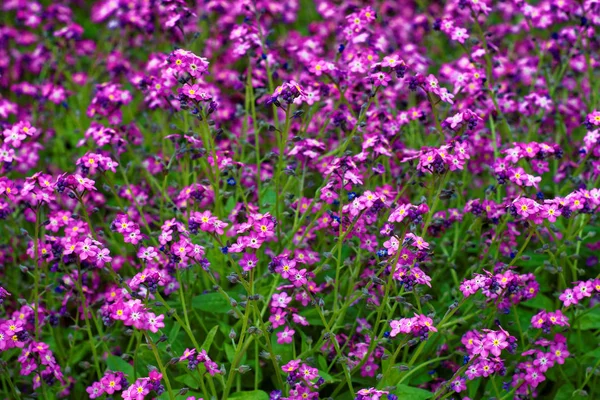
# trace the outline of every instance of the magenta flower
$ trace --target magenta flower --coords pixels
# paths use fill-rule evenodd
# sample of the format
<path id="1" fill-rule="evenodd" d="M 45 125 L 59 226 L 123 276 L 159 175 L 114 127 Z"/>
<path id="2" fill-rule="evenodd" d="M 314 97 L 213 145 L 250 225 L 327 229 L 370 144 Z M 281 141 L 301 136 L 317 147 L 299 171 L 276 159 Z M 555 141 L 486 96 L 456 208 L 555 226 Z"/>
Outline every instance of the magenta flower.
<path id="1" fill-rule="evenodd" d="M 110 251 L 106 248 L 102 248 L 104 249 L 101 249 L 97 252 L 95 261 L 97 267 L 101 268 L 106 264 L 104 263 L 108 263 L 112 261 L 112 257 L 110 255 Z"/>
<path id="2" fill-rule="evenodd" d="M 577 300 L 581 300 L 586 297 L 591 297 L 593 290 L 592 282 L 590 281 L 584 281 L 580 282 L 574 287 L 573 292 L 574 295 Z"/>
<path id="3" fill-rule="evenodd" d="M 153 313 L 149 311 L 146 315 L 146 317 L 147 329 L 154 333 L 156 333 L 161 329 L 165 327 L 165 325 L 163 321 L 164 320 L 164 316 L 165 315 L 161 314 L 157 316 Z"/>
<path id="4" fill-rule="evenodd" d="M 282 366 L 282 371 L 289 373 L 292 372 L 296 371 L 299 367 L 301 360 L 291 360 L 286 364 Z"/>
<path id="5" fill-rule="evenodd" d="M 570 355 L 569 351 L 568 351 L 565 343 L 553 343 L 550 347 L 550 352 L 552 355 L 554 361 L 559 364 L 564 364 L 566 358 Z"/>
<path id="6" fill-rule="evenodd" d="M 500 356 L 502 350 L 508 346 L 507 338 L 503 331 L 498 332 L 491 332 L 486 335 L 484 342 L 484 348 L 488 349 L 494 356 Z"/>
<path id="7" fill-rule="evenodd" d="M 280 260 L 280 265 L 275 268 L 276 272 L 281 274 L 281 277 L 285 279 L 289 279 L 291 275 L 295 275 L 297 271 L 295 267 L 296 265 L 296 261 L 284 257 L 284 258 Z"/>
<path id="8" fill-rule="evenodd" d="M 291 301 L 292 301 L 292 297 L 288 296 L 287 293 L 283 292 L 281 293 L 277 293 L 273 294 L 272 300 L 271 303 L 271 307 L 286 308 Z"/>
<path id="9" fill-rule="evenodd" d="M 374 377 L 379 367 L 377 364 L 371 361 L 367 361 L 361 368 L 361 376 L 366 377 Z"/>
<path id="10" fill-rule="evenodd" d="M 156 257 L 158 253 L 155 251 L 154 247 L 150 246 L 148 247 L 141 247 L 138 251 L 138 258 L 142 259 L 143 260 L 151 260 Z"/>
<path id="11" fill-rule="evenodd" d="M 577 304 L 579 300 L 576 296 L 572 289 L 567 288 L 559 297 L 559 299 L 563 302 L 563 306 L 566 307 L 571 306 L 569 305 Z"/>
<path id="12" fill-rule="evenodd" d="M 546 371 L 554 365 L 554 360 L 552 354 L 539 351 L 536 353 L 536 357 L 534 361 L 533 360 L 533 365 L 542 373 L 546 372 Z"/>
<path id="13" fill-rule="evenodd" d="M 139 229 L 135 229 L 130 232 L 124 235 L 124 239 L 125 243 L 130 243 L 133 245 L 137 245 L 140 240 L 143 238 Z"/>
<path id="14" fill-rule="evenodd" d="M 288 344 L 292 343 L 294 334 L 295 334 L 295 330 L 291 329 L 290 328 L 286 326 L 283 331 L 277 333 L 277 343 L 282 344 Z"/>
<path id="15" fill-rule="evenodd" d="M 466 381 L 464 378 L 460 377 L 451 382 L 451 386 L 452 390 L 457 393 L 466 390 Z"/>
<path id="16" fill-rule="evenodd" d="M 420 326 L 425 328 L 429 331 L 433 332 L 437 332 L 437 330 L 433 325 L 433 320 L 425 315 L 418 315 L 414 314 L 417 319 L 416 323 Z"/>
<path id="17" fill-rule="evenodd" d="M 147 381 L 143 378 L 137 380 L 127 391 L 130 397 L 129 398 L 133 400 L 144 400 L 145 396 L 151 391 L 148 387 Z"/>
<path id="18" fill-rule="evenodd" d="M 536 367 L 530 367 L 526 369 L 525 381 L 532 387 L 537 387 L 541 382 L 545 380 L 545 377 L 541 371 Z"/>
<path id="19" fill-rule="evenodd" d="M 286 320 L 286 317 L 287 313 L 282 311 L 282 309 L 277 309 L 274 314 L 273 314 L 269 317 L 269 321 L 272 323 L 272 327 L 275 329 L 285 324 Z"/>
<path id="20" fill-rule="evenodd" d="M 296 287 L 300 287 L 306 284 L 308 281 L 306 277 L 306 269 L 302 269 L 297 271 L 294 275 L 290 276 L 290 280 Z"/>
<path id="21" fill-rule="evenodd" d="M 110 395 L 114 394 L 116 391 L 120 391 L 122 389 L 121 380 L 116 374 L 110 373 L 106 373 L 103 377 L 100 382 L 105 392 Z"/>
<path id="22" fill-rule="evenodd" d="M 99 397 L 103 395 L 105 391 L 102 384 L 99 382 L 95 382 L 92 384 L 93 385 L 86 388 L 86 392 L 90 395 L 89 396 L 90 399 L 94 399 Z"/>
<path id="23" fill-rule="evenodd" d="M 91 238 L 87 238 L 82 242 L 78 242 L 75 247 L 75 251 L 79 256 L 80 260 L 85 260 L 96 255 L 99 250 L 97 246 L 93 242 Z"/>
<path id="24" fill-rule="evenodd" d="M 463 281 L 460 287 L 460 289 L 463 294 L 463 296 L 468 297 L 474 294 L 478 291 L 479 287 L 471 280 L 466 280 L 464 281 Z"/>
<path id="25" fill-rule="evenodd" d="M 196 349 L 185 349 L 182 355 L 180 356 L 179 361 L 182 361 L 190 359 L 190 357 L 194 356 L 196 352 Z"/>
<path id="26" fill-rule="evenodd" d="M 318 377 L 318 370 L 305 364 L 303 364 L 300 368 L 298 372 L 301 377 L 306 381 L 310 381 Z"/>
<path id="27" fill-rule="evenodd" d="M 481 367 L 478 362 L 468 367 L 465 373 L 469 380 L 473 380 L 482 375 L 482 371 Z"/>

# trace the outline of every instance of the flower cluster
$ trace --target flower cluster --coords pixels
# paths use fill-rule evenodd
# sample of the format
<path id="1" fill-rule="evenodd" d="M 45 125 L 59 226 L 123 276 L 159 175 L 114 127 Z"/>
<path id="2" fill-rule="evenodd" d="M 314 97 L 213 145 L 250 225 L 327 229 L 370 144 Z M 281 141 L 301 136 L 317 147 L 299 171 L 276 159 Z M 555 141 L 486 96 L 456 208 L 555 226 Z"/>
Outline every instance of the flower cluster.
<path id="1" fill-rule="evenodd" d="M 230 398 L 395 400 L 406 397 L 444 399 L 461 397 L 510 399 L 593 396 L 600 364 L 592 345 L 599 336 L 598 220 L 600 211 L 600 45 L 597 39 L 600 10 L 597 0 L 523 1 L 453 0 L 443 2 L 351 1 L 95 0 L 91 2 L 3 1 L 0 29 L 0 354 L 4 398 L 226 399 Z"/>

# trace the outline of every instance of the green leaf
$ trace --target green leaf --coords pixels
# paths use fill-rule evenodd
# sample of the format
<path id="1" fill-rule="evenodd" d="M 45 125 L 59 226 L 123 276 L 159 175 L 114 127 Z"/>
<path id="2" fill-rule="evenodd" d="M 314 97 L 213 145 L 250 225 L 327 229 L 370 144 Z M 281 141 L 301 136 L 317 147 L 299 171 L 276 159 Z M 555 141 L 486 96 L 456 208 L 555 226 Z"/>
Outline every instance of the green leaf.
<path id="1" fill-rule="evenodd" d="M 178 336 L 182 336 L 183 334 L 181 331 L 181 326 L 178 322 L 174 322 L 172 327 L 168 336 L 169 338 L 169 343 L 174 351 L 179 354 L 183 352 L 185 348 L 184 347 L 184 341 Z"/>
<path id="2" fill-rule="evenodd" d="M 168 336 L 171 337 L 176 337 L 181 329 L 181 325 L 180 324 L 175 322 L 172 320 L 167 320 L 165 324 L 165 329 L 166 331 L 169 327 L 170 324 L 171 326 L 170 332 Z"/>
<path id="3" fill-rule="evenodd" d="M 321 355 L 319 355 L 317 359 L 319 369 L 324 370 L 322 369 L 327 369 L 327 362 L 325 358 Z"/>
<path id="4" fill-rule="evenodd" d="M 539 310 L 543 310 L 550 311 L 554 309 L 554 305 L 552 300 L 548 297 L 540 293 L 538 293 L 535 297 L 527 301 L 522 303 L 525 306 Z"/>
<path id="5" fill-rule="evenodd" d="M 232 211 L 235 206 L 236 202 L 235 201 L 235 197 L 233 196 L 231 197 L 229 197 L 227 201 L 225 206 L 225 210 L 228 214 Z"/>
<path id="6" fill-rule="evenodd" d="M 335 378 L 326 372 L 322 371 L 319 371 L 319 376 L 323 378 L 325 381 L 325 383 L 332 383 L 337 382 L 340 380 Z"/>
<path id="7" fill-rule="evenodd" d="M 416 388 L 402 384 L 398 384 L 394 392 L 400 399 L 407 400 L 423 400 L 431 398 L 434 394 L 424 389 Z"/>
<path id="8" fill-rule="evenodd" d="M 224 343 L 224 347 L 226 355 L 227 360 L 231 363 L 233 362 L 235 355 L 235 348 L 229 343 Z"/>
<path id="9" fill-rule="evenodd" d="M 200 347 L 208 352 L 209 351 L 215 336 L 218 330 L 218 325 L 216 325 L 209 331 L 202 345 Z"/>
<path id="10" fill-rule="evenodd" d="M 563 384 L 557 392 L 554 398 L 554 400 L 569 400 L 573 399 L 575 400 L 584 398 L 581 395 L 572 393 L 577 389 L 570 383 L 566 383 L 568 384 Z"/>
<path id="11" fill-rule="evenodd" d="M 590 358 L 594 360 L 596 360 L 600 358 L 600 348 L 596 348 L 595 350 L 586 352 L 585 354 L 582 354 L 582 357 L 585 358 Z"/>
<path id="12" fill-rule="evenodd" d="M 107 366 L 110 370 L 115 372 L 119 371 L 125 374 L 130 377 L 134 377 L 134 370 L 133 366 L 121 358 L 113 355 L 109 355 L 106 360 Z"/>
<path id="13" fill-rule="evenodd" d="M 581 316 L 572 326 L 576 329 L 578 328 L 582 330 L 589 330 L 600 329 L 600 310 L 595 310 Z"/>
<path id="14" fill-rule="evenodd" d="M 195 296 L 192 300 L 192 307 L 195 309 L 206 312 L 223 314 L 228 312 L 231 308 L 231 304 L 219 293 L 208 293 Z"/>
<path id="15" fill-rule="evenodd" d="M 279 344 L 277 341 L 277 336 L 272 334 L 271 341 L 274 354 L 281 356 L 282 364 L 289 362 L 293 357 L 293 349 L 294 343 L 288 344 Z"/>
<path id="16" fill-rule="evenodd" d="M 392 385 L 394 383 L 399 381 L 400 377 L 400 371 L 396 368 L 391 368 L 388 370 L 390 362 L 390 358 L 391 354 L 390 352 L 386 350 L 385 353 L 389 357 L 382 361 L 382 371 L 389 371 L 385 374 L 385 378 L 381 380 L 377 387 L 380 389 L 383 387 Z"/>
<path id="17" fill-rule="evenodd" d="M 194 389 L 198 389 L 199 386 L 197 381 L 191 376 L 187 374 L 186 375 L 182 375 L 175 378 L 176 381 L 182 383 L 188 387 Z"/>
<path id="18" fill-rule="evenodd" d="M 314 308 L 309 308 L 301 311 L 300 314 L 301 315 L 306 318 L 310 325 L 317 326 L 324 326 L 324 325 L 319 315 L 318 311 Z"/>
<path id="19" fill-rule="evenodd" d="M 576 361 L 572 358 L 569 358 L 565 360 L 565 363 L 559 368 L 562 368 L 564 374 L 569 378 L 574 378 L 579 370 L 580 363 Z M 552 368 L 547 371 L 546 375 L 547 379 L 556 382 L 562 382 L 565 380 L 563 376 L 557 368 Z"/>
<path id="20" fill-rule="evenodd" d="M 259 390 L 255 390 L 257 391 L 247 391 L 239 392 L 231 394 L 228 398 L 231 399 L 255 400 L 269 400 L 269 396 L 266 392 Z"/>
<path id="21" fill-rule="evenodd" d="M 265 189 L 264 189 L 260 199 L 261 200 L 260 209 L 263 213 L 267 211 L 270 211 L 274 206 L 277 200 L 277 195 L 274 189 L 270 187 Z"/>
<path id="22" fill-rule="evenodd" d="M 308 351 L 309 350 L 309 346 L 307 338 L 309 337 L 304 333 L 305 332 L 299 331 L 301 338 L 301 353 L 304 353 Z"/>

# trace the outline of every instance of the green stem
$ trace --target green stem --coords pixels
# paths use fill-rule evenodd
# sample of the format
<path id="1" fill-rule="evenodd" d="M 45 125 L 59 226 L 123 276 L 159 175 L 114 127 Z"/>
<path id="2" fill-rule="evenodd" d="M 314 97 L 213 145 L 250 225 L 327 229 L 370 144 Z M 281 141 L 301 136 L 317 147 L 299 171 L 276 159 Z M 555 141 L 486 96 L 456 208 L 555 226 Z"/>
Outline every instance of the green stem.
<path id="1" fill-rule="evenodd" d="M 170 400 L 174 400 L 175 398 L 166 370 L 160 358 L 156 344 L 152 340 L 148 334 L 144 330 L 144 335 L 147 341 L 153 352 L 159 368 L 164 378 Z"/>

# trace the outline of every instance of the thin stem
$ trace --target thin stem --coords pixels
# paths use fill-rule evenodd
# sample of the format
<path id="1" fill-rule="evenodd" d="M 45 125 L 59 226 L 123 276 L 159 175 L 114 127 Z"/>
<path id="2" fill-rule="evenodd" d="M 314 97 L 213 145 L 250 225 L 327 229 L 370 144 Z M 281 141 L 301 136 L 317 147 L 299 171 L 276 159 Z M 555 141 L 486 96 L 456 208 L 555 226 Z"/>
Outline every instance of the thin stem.
<path id="1" fill-rule="evenodd" d="M 160 358 L 156 345 L 149 336 L 145 330 L 144 335 L 147 341 L 153 352 L 159 368 L 165 381 L 166 387 L 167 387 L 167 391 L 171 400 L 174 400 L 175 398 L 166 370 Z"/>

